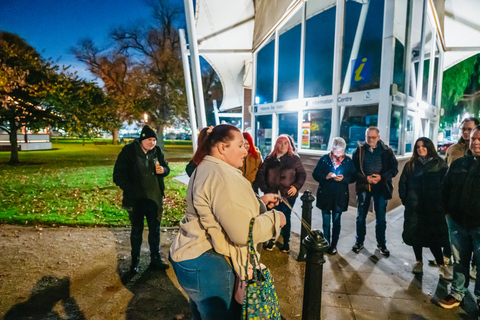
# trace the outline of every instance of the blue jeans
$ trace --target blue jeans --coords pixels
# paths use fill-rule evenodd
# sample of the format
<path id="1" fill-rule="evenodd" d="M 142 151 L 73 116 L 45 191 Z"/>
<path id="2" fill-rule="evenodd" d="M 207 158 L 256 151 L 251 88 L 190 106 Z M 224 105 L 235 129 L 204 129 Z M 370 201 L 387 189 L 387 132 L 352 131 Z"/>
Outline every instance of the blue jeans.
<path id="1" fill-rule="evenodd" d="M 377 246 L 386 246 L 386 238 L 385 234 L 386 230 L 386 209 L 388 200 L 381 193 L 373 192 L 362 192 L 357 194 L 357 201 L 356 238 L 357 243 L 363 244 L 365 239 L 366 233 L 366 219 L 371 199 L 373 196 L 375 214 L 376 216 L 376 228 L 375 226 Z"/>
<path id="2" fill-rule="evenodd" d="M 472 252 L 477 258 L 480 250 L 480 228 L 472 229 L 465 229 L 450 218 L 447 218 L 447 222 L 450 234 L 453 254 L 454 258 L 453 277 L 451 292 L 452 296 L 461 301 L 468 291 L 469 280 L 470 262 L 472 258 Z M 478 300 L 480 298 L 480 276 L 475 281 L 474 294 Z M 477 270 L 480 270 L 480 259 L 474 259 Z"/>
<path id="3" fill-rule="evenodd" d="M 281 212 L 285 215 L 286 219 L 286 224 L 281 230 L 281 234 L 284 242 L 282 243 L 285 245 L 289 244 L 290 239 L 291 227 L 291 211 L 282 201 L 281 203 L 273 209 L 277 209 L 276 210 Z M 292 208 L 294 206 L 296 199 L 297 198 L 289 198 L 288 201 Z"/>
<path id="4" fill-rule="evenodd" d="M 223 255 L 218 254 L 211 249 L 194 259 L 179 262 L 175 262 L 169 257 L 179 283 L 189 297 L 192 314 L 194 320 L 214 320 L 239 319 L 241 311 L 238 307 L 238 303 L 234 301 L 233 296 L 235 281 L 235 274 Z"/>
<path id="5" fill-rule="evenodd" d="M 342 212 L 336 212 L 332 210 L 322 210 L 322 224 L 324 236 L 329 243 L 331 248 L 336 248 L 338 241 L 341 228 L 341 218 Z M 330 233 L 330 228 L 333 223 L 332 233 Z"/>

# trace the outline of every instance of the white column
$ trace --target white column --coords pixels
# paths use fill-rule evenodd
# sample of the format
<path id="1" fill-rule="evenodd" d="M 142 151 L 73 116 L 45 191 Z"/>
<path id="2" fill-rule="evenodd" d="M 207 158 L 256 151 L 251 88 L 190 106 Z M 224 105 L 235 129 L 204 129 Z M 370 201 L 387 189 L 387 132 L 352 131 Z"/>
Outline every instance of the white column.
<path id="1" fill-rule="evenodd" d="M 381 139 L 387 144 L 389 144 L 391 108 L 391 100 L 390 91 L 393 81 L 394 57 L 395 54 L 394 49 L 395 42 L 394 33 L 394 24 L 395 0 L 385 0 L 384 5 L 383 33 L 382 50 L 381 70 L 380 77 L 380 92 L 378 112 L 378 127 L 380 131 Z"/>
<path id="2" fill-rule="evenodd" d="M 197 143 L 198 137 L 197 133 L 198 131 L 196 123 L 195 108 L 193 97 L 193 93 L 191 85 L 191 79 L 190 72 L 188 55 L 184 29 L 180 29 L 179 33 L 181 45 L 181 51 L 185 82 L 187 101 L 189 113 L 190 123 L 192 131 L 192 141 L 194 153 L 197 149 Z"/>
<path id="3" fill-rule="evenodd" d="M 193 0 L 184 0 L 185 14 L 186 18 L 187 28 L 189 39 L 190 51 L 192 66 L 193 81 L 195 89 L 194 91 L 198 120 L 198 124 L 201 129 L 207 126 L 206 121 L 204 101 L 202 82 L 201 75 L 200 62 L 199 58 L 197 37 L 196 32 L 193 5 Z"/>
<path id="4" fill-rule="evenodd" d="M 416 97 L 417 101 L 421 101 L 422 100 L 423 90 L 423 76 L 424 64 L 425 46 L 426 30 L 428 21 L 427 20 L 427 12 L 428 8 L 427 1 L 424 1 L 422 21 L 421 40 L 421 46 L 419 56 L 419 61 L 417 79 L 417 88 Z"/>

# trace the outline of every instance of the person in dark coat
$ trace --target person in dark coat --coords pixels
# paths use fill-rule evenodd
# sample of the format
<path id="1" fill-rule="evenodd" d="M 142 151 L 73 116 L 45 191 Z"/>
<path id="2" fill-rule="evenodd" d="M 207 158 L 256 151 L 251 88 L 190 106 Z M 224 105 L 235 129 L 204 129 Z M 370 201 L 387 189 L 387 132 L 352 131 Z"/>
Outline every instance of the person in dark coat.
<path id="1" fill-rule="evenodd" d="M 353 252 L 358 253 L 364 248 L 364 242 L 366 234 L 366 218 L 370 205 L 371 200 L 373 197 L 376 222 L 375 228 L 377 244 L 377 248 L 383 256 L 389 257 L 390 253 L 386 246 L 386 211 L 388 200 L 392 198 L 393 188 L 392 178 L 398 174 L 398 162 L 391 148 L 384 144 L 380 139 L 379 129 L 376 127 L 369 127 L 366 131 L 366 141 L 360 144 L 353 154 L 352 159 L 356 169 L 355 175 L 357 200 L 356 241 L 352 249 Z"/>
<path id="2" fill-rule="evenodd" d="M 263 193 L 280 193 L 282 197 L 286 201 L 293 207 L 299 192 L 303 185 L 306 179 L 306 173 L 299 156 L 294 153 L 289 139 L 287 135 L 282 134 L 278 138 L 275 144 L 274 150 L 267 156 L 259 168 L 254 183 Z M 291 211 L 285 203 L 281 202 L 280 205 L 274 208 L 284 214 L 287 222 L 281 231 L 284 243 L 283 242 L 282 252 L 287 253 L 291 250 L 289 246 L 291 227 Z M 271 251 L 275 245 L 275 238 L 263 244 L 265 249 Z"/>
<path id="3" fill-rule="evenodd" d="M 476 126 L 471 132 L 469 146 L 469 150 L 465 156 L 452 162 L 443 181 L 442 185 L 441 194 L 442 204 L 446 211 L 447 215 L 447 220 L 454 259 L 453 278 L 450 294 L 443 299 L 439 301 L 440 306 L 449 309 L 460 305 L 465 296 L 468 292 L 470 263 L 472 254 L 480 252 L 480 130 L 480 126 Z M 477 308 L 480 308 L 480 276 L 475 279 L 474 295 L 477 300 Z M 478 256 L 474 259 L 478 271 L 480 266 L 480 260 Z"/>
<path id="4" fill-rule="evenodd" d="M 448 230 L 445 218 L 445 213 L 441 201 L 441 184 L 448 168 L 446 162 L 439 157 L 432 141 L 424 136 L 416 141 L 414 150 L 411 158 L 405 165 L 399 181 L 399 196 L 405 208 L 404 215 L 404 226 L 402 236 L 404 242 L 413 247 L 416 260 L 412 272 L 418 274 L 423 274 L 422 247 L 429 247 L 439 268 L 439 274 L 442 279 L 452 280 L 452 275 L 444 261 L 441 248 L 449 244 Z"/>
<path id="5" fill-rule="evenodd" d="M 337 245 L 341 228 L 341 214 L 348 209 L 349 195 L 348 185 L 353 181 L 355 170 L 352 160 L 345 155 L 346 141 L 342 138 L 338 137 L 333 140 L 332 151 L 320 158 L 313 172 L 313 177 L 319 184 L 317 191 L 317 201 L 316 206 L 322 210 L 322 222 L 324 237 L 329 242 L 330 246 L 326 253 L 334 256 L 337 252 Z M 332 232 L 329 231 L 333 222 Z"/>
<path id="6" fill-rule="evenodd" d="M 127 210 L 132 227 L 130 240 L 132 249 L 131 253 L 132 261 L 130 269 L 131 273 L 137 273 L 139 269 L 140 255 L 144 225 L 144 218 L 146 218 L 149 230 L 148 240 L 150 248 L 151 267 L 157 269 L 168 269 L 168 264 L 160 257 L 160 232 L 161 218 L 163 211 L 163 200 L 165 187 L 163 178 L 169 174 L 170 170 L 160 147 L 156 146 L 157 137 L 153 129 L 148 126 L 144 126 L 139 139 L 124 147 L 118 157 L 114 167 L 113 180 L 123 191 L 123 207 Z"/>
<path id="7" fill-rule="evenodd" d="M 211 126 L 203 128 L 198 134 L 198 136 L 197 143 L 198 141 L 197 150 L 201 148 L 201 145 L 206 138 L 208 134 L 212 131 L 214 127 L 212 126 Z M 185 169 L 186 172 L 189 178 L 191 176 L 197 167 L 199 165 L 192 160 L 194 159 L 190 160 Z"/>

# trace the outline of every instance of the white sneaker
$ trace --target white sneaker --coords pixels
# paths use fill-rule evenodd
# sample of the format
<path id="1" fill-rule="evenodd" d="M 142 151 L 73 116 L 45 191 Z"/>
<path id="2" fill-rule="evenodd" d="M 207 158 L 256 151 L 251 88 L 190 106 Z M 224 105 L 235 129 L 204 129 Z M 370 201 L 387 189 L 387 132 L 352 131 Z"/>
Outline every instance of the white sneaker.
<path id="1" fill-rule="evenodd" d="M 417 274 L 422 274 L 423 272 L 423 262 L 421 262 L 417 261 L 414 265 L 412 271 L 412 273 Z"/>
<path id="2" fill-rule="evenodd" d="M 443 266 L 439 266 L 439 274 L 440 278 L 444 279 L 445 280 L 449 280 L 447 281 L 453 280 L 453 276 L 452 272 L 451 272 L 449 267 L 445 265 L 441 265 Z"/>

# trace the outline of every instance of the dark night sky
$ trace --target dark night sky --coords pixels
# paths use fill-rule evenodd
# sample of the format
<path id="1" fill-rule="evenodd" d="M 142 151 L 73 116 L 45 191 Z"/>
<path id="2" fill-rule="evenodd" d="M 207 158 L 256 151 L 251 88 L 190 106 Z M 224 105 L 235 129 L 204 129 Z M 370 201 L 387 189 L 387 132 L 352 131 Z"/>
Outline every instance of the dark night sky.
<path id="1" fill-rule="evenodd" d="M 115 27 L 121 25 L 127 26 L 138 21 L 151 20 L 152 9 L 148 6 L 144 0 L 0 0 L 0 30 L 18 34 L 39 52 L 45 59 L 52 58 L 59 66 L 66 65 L 72 65 L 69 71 L 76 71 L 81 78 L 93 79 L 92 75 L 87 71 L 85 65 L 77 61 L 70 52 L 70 48 L 75 45 L 82 39 L 88 37 L 92 38 L 98 47 L 107 45 L 109 32 Z"/>

